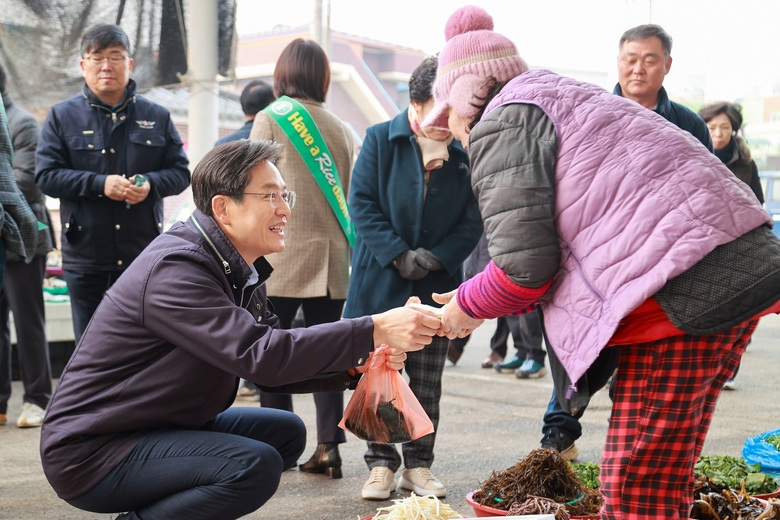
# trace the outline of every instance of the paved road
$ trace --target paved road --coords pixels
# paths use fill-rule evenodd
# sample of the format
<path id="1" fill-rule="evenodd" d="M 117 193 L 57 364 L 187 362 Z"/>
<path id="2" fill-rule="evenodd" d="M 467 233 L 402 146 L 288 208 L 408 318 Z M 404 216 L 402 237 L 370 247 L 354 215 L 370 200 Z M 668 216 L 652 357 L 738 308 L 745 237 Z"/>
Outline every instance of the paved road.
<path id="1" fill-rule="evenodd" d="M 541 421 L 552 388 L 549 374 L 539 380 L 529 381 L 479 368 L 495 324 L 488 322 L 475 332 L 457 366 L 448 365 L 445 370 L 441 420 L 437 441 L 436 460 L 432 469 L 448 487 L 446 502 L 463 515 L 474 515 L 465 500 L 465 496 L 495 471 L 506 469 L 539 445 Z M 723 393 L 705 447 L 705 454 L 740 456 L 745 438 L 780 427 L 778 369 L 780 338 L 780 315 L 763 318 L 743 360 L 736 391 Z M 360 499 L 360 489 L 369 472 L 362 459 L 365 444 L 348 434 L 348 441 L 341 449 L 344 479 L 334 480 L 293 470 L 284 473 L 278 493 L 260 510 L 244 518 L 259 520 L 298 520 L 306 518 L 325 520 L 355 520 L 375 512 L 375 508 L 390 505 L 391 501 L 371 502 Z M 39 430 L 21 430 L 12 425 L 0 426 L 0 519 L 27 520 L 108 519 L 112 516 L 84 513 L 59 500 L 47 484 L 41 472 L 38 456 Z M 578 442 L 581 461 L 599 461 L 610 405 L 608 397 L 603 392 L 597 395 L 583 418 L 584 435 Z M 309 443 L 303 460 L 310 455 L 316 444 L 313 401 L 310 396 L 296 396 L 295 407 L 309 428 Z M 21 388 L 16 381 L 8 420 L 14 420 L 20 406 Z M 406 495 L 396 492 L 392 498 L 401 498 Z"/>

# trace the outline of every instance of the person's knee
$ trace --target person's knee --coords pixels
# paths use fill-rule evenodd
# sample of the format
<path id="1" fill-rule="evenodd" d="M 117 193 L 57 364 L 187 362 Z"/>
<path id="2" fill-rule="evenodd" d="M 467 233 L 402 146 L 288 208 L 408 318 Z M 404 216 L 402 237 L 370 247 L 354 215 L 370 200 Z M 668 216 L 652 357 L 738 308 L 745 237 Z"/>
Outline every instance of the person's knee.
<path id="1" fill-rule="evenodd" d="M 267 444 L 258 449 L 252 450 L 245 460 L 244 478 L 242 480 L 242 491 L 244 503 L 248 509 L 247 514 L 262 507 L 277 491 L 283 471 L 295 466 L 306 447 L 307 433 L 305 424 L 301 418 L 293 414 L 287 414 L 284 423 L 284 429 L 286 433 L 286 442 L 275 448 Z"/>
<path id="2" fill-rule="evenodd" d="M 274 426 L 272 433 L 265 437 L 266 446 L 272 450 L 280 459 L 281 468 L 280 472 L 288 469 L 294 466 L 305 449 L 307 440 L 307 429 L 302 419 L 294 413 L 280 410 L 266 410 L 266 420 L 270 420 Z"/>
<path id="3" fill-rule="evenodd" d="M 245 455 L 242 461 L 243 469 L 233 478 L 234 491 L 241 496 L 235 498 L 246 507 L 246 513 L 254 511 L 262 506 L 274 495 L 278 488 L 284 468 L 281 454 L 271 446 L 264 445 L 256 447 Z"/>
<path id="4" fill-rule="evenodd" d="M 299 416 L 293 415 L 290 419 L 287 428 L 289 432 L 289 439 L 288 444 L 281 454 L 283 459 L 283 469 L 286 470 L 296 465 L 299 458 L 305 449 L 307 440 L 307 432 L 305 424 Z"/>

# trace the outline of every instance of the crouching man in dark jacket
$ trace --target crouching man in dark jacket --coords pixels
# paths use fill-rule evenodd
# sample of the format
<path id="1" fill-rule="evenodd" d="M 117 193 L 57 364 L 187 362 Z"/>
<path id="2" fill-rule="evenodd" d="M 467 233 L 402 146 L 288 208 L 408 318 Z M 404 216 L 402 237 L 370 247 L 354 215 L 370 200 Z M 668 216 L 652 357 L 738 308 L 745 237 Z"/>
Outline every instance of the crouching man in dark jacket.
<path id="1" fill-rule="evenodd" d="M 62 376 L 47 413 L 41 434 L 41 455 L 45 475 L 59 496 L 77 508 L 103 513 L 130 511 L 119 518 L 235 519 L 258 509 L 276 492 L 282 471 L 293 466 L 306 445 L 305 424 L 291 412 L 267 408 L 230 408 L 241 377 L 267 390 L 308 392 L 353 389 L 375 344 L 386 343 L 395 347 L 388 364 L 400 370 L 408 350 L 418 350 L 430 343 L 441 321 L 423 306 L 408 306 L 373 315 L 299 329 L 281 330 L 263 285 L 273 271 L 264 256 L 285 249 L 285 227 L 295 201 L 274 164 L 280 146 L 271 142 L 242 140 L 216 147 L 194 169 L 192 185 L 196 211 L 186 222 L 179 222 L 149 245 L 105 295 Z"/>

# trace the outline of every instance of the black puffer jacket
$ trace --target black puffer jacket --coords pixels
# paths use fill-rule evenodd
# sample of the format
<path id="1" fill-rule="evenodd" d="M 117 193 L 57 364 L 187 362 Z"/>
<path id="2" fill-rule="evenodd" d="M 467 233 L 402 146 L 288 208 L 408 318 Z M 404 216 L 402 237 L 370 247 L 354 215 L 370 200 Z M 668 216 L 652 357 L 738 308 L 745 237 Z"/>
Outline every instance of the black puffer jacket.
<path id="1" fill-rule="evenodd" d="M 664 87 L 661 87 L 658 94 L 657 104 L 654 111 L 676 126 L 690 133 L 712 152 L 713 146 L 711 136 L 704 120 L 696 113 L 682 105 L 674 102 L 670 100 Z M 613 94 L 623 97 L 621 86 L 617 83 L 613 90 Z"/>
<path id="2" fill-rule="evenodd" d="M 13 152 L 12 141 L 4 104 L 0 101 L 0 235 L 6 253 L 16 253 L 27 262 L 31 260 L 35 251 L 39 233 L 36 218 L 20 190 L 14 177 L 12 164 Z M 4 272 L 0 268 L 0 273 Z"/>
<path id="3" fill-rule="evenodd" d="M 734 174 L 738 178 L 748 185 L 756 196 L 760 203 L 765 203 L 763 190 L 761 185 L 758 171 L 749 149 L 747 143 L 741 136 L 736 135 L 723 150 L 716 150 L 715 153 Z"/>
<path id="4" fill-rule="evenodd" d="M 16 183 L 39 222 L 45 224 L 48 228 L 39 230 L 38 241 L 34 256 L 44 256 L 53 249 L 56 243 L 52 226 L 51 216 L 46 206 L 45 197 L 35 183 L 35 152 L 39 138 L 40 128 L 36 120 L 30 113 L 19 107 L 14 103 L 10 95 L 4 94 L 3 99 L 6 109 L 14 151 L 13 169 Z M 22 261 L 22 257 L 14 253 L 9 252 L 5 261 L 12 262 Z"/>

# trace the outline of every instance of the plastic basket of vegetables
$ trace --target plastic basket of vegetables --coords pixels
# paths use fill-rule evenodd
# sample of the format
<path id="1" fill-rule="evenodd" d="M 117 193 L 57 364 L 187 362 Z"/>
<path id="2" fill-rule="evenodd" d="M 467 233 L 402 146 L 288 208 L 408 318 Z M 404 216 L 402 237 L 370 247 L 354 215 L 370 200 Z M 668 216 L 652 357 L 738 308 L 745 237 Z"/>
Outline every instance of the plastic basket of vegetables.
<path id="1" fill-rule="evenodd" d="M 777 479 L 780 479 L 780 429 L 769 431 L 747 439 L 742 449 L 742 455 L 745 460 L 752 464 L 761 464 L 761 470 Z"/>
<path id="2" fill-rule="evenodd" d="M 744 487 L 745 491 L 751 495 L 760 495 L 773 493 L 777 491 L 778 485 L 775 479 L 770 475 L 764 472 L 761 464 L 749 464 L 745 459 L 724 455 L 709 456 L 703 455 L 694 466 L 694 471 L 706 476 L 714 483 L 726 486 L 735 490 L 740 490 Z"/>

